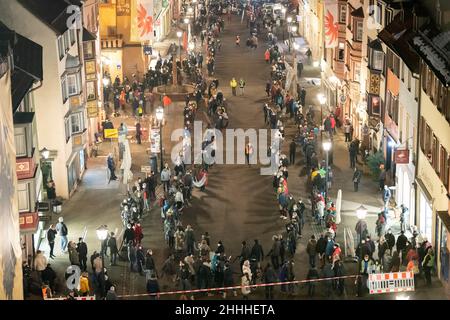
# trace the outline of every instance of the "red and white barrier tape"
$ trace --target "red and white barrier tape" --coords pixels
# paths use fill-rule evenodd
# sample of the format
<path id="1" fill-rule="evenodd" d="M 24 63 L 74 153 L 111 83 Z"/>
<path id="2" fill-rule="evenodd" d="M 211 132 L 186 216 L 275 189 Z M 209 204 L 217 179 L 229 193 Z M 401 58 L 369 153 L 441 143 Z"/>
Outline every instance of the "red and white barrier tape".
<path id="1" fill-rule="evenodd" d="M 197 293 L 213 291 L 217 291 L 232 290 L 240 289 L 245 286 L 237 285 L 239 286 L 235 286 L 212 288 L 200 289 L 186 290 L 170 291 L 155 293 L 138 294 L 126 295 L 119 295 L 118 298 L 133 297 L 149 296 L 162 295 L 173 295 L 178 294 Z M 349 276 L 343 276 L 339 277 L 325 278 L 310 280 L 299 280 L 283 282 L 268 283 L 258 284 L 246 286 L 251 288 L 273 286 L 286 285 L 293 284 L 315 282 L 336 280 L 338 279 L 357 278 L 361 275 L 351 275 Z"/>

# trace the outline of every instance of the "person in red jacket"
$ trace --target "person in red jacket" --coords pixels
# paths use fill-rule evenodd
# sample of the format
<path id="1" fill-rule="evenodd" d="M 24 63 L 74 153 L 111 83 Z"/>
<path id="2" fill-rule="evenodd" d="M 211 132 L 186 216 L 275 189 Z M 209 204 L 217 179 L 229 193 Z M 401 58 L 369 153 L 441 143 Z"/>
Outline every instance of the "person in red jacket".
<path id="1" fill-rule="evenodd" d="M 134 243 L 135 246 L 141 243 L 141 241 L 143 237 L 143 233 L 142 228 L 140 224 L 141 223 L 137 223 L 133 226 L 134 236 L 135 234 Z"/>
<path id="2" fill-rule="evenodd" d="M 206 187 L 208 183 L 208 173 L 206 169 L 204 168 L 202 168 L 199 173 L 197 179 L 199 181 L 201 181 L 205 176 L 205 181 L 201 188 L 201 191 L 205 191 Z"/>
<path id="3" fill-rule="evenodd" d="M 336 121 L 333 115 L 334 114 L 331 114 L 330 119 L 331 129 L 334 135 L 335 133 L 336 135 Z"/>
<path id="4" fill-rule="evenodd" d="M 270 53 L 268 49 L 267 48 L 264 54 L 265 59 L 266 63 L 269 63 L 270 61 Z"/>

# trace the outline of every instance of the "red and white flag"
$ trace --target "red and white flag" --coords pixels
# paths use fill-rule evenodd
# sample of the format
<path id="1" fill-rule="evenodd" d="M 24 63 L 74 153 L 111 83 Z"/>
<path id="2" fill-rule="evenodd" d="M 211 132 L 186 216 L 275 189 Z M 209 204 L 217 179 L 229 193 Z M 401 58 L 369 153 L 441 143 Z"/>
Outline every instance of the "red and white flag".
<path id="1" fill-rule="evenodd" d="M 130 40 L 137 42 L 150 41 L 153 39 L 154 31 L 153 10 L 153 0 L 132 0 L 131 7 L 131 31 Z"/>
<path id="2" fill-rule="evenodd" d="M 332 1 L 325 1 L 324 20 L 325 48 L 333 48 L 338 46 L 339 25 L 338 20 L 338 4 L 336 0 Z"/>

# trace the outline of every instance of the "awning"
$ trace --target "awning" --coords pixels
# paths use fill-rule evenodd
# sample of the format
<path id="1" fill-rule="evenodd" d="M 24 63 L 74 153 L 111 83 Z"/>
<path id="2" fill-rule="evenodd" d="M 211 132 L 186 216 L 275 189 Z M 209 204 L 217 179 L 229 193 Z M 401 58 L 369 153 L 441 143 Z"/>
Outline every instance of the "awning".
<path id="1" fill-rule="evenodd" d="M 96 40 L 96 36 L 90 32 L 90 31 L 85 28 L 83 28 L 83 33 L 82 40 L 85 41 L 94 41 Z"/>
<path id="2" fill-rule="evenodd" d="M 14 124 L 28 124 L 33 122 L 34 117 L 35 113 L 33 112 L 18 112 L 14 114 L 13 119 Z"/>
<path id="3" fill-rule="evenodd" d="M 35 79 L 28 74 L 24 72 L 19 69 L 15 69 L 11 77 L 11 89 L 12 101 L 13 113 L 16 112 L 21 102 L 34 83 Z"/>

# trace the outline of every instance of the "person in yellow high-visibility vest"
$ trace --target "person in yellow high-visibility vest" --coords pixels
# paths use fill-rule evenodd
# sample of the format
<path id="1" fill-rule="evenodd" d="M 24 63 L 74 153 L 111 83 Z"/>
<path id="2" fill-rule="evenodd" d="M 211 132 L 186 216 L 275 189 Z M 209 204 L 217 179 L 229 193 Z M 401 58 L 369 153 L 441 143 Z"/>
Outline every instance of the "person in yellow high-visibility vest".
<path id="1" fill-rule="evenodd" d="M 231 86 L 233 96 L 236 96 L 236 89 L 238 84 L 235 78 L 233 77 L 231 81 L 230 82 L 230 88 Z"/>

